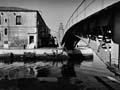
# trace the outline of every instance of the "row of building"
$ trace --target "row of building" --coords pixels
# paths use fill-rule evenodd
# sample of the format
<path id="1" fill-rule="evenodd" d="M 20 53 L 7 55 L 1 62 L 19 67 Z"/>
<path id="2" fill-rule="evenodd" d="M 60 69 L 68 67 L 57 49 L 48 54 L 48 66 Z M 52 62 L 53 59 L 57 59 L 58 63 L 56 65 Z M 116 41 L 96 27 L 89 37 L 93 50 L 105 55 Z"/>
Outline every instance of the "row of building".
<path id="1" fill-rule="evenodd" d="M 19 48 L 37 48 L 47 46 L 54 42 L 50 42 L 52 38 L 51 33 L 50 35 L 50 30 L 46 24 L 45 23 L 39 12 L 40 11 L 35 10 L 23 9 L 24 8 L 10 7 L 0 7 L 0 48 L 12 49 Z"/>

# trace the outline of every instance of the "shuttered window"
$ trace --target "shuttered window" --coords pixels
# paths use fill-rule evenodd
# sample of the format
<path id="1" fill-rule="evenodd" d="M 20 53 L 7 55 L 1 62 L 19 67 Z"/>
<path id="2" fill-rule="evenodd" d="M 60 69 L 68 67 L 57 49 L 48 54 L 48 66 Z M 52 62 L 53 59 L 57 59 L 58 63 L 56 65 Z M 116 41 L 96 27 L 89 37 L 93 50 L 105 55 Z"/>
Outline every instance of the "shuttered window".
<path id="1" fill-rule="evenodd" d="M 0 17 L 0 26 L 1 24 L 1 15 Z"/>
<path id="2" fill-rule="evenodd" d="M 7 34 L 7 28 L 5 28 L 4 33 L 6 36 Z"/>
<path id="3" fill-rule="evenodd" d="M 16 17 L 16 25 L 21 25 L 22 24 L 21 20 L 21 16 L 19 15 L 17 16 Z"/>

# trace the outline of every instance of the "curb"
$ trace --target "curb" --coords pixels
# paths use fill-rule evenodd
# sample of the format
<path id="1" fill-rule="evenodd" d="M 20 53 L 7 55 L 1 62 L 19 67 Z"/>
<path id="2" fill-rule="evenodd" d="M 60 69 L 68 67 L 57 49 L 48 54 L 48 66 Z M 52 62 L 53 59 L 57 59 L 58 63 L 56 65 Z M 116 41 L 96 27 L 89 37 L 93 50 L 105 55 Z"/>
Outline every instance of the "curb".
<path id="1" fill-rule="evenodd" d="M 120 76 L 120 70 L 117 68 L 113 66 L 107 65 L 107 68 L 112 72 L 116 75 L 114 76 Z"/>

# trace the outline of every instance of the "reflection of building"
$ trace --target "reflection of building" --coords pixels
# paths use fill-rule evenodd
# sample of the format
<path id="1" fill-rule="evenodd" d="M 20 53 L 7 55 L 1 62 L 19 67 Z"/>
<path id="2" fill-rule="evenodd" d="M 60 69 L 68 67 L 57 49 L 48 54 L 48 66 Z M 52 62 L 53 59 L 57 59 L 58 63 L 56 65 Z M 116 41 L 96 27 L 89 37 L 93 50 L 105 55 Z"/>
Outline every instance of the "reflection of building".
<path id="1" fill-rule="evenodd" d="M 59 29 L 58 32 L 58 39 L 59 45 L 61 43 L 64 33 L 63 24 L 64 23 L 60 23 Z"/>
<path id="2" fill-rule="evenodd" d="M 28 48 L 31 43 L 35 43 L 34 44 L 36 48 L 42 46 L 42 44 L 45 42 L 41 39 L 47 38 L 49 36 L 50 30 L 46 25 L 44 21 L 41 16 L 37 10 L 30 10 L 21 8 L 11 7 L 0 7 L 0 48 L 22 48 L 28 46 Z"/>

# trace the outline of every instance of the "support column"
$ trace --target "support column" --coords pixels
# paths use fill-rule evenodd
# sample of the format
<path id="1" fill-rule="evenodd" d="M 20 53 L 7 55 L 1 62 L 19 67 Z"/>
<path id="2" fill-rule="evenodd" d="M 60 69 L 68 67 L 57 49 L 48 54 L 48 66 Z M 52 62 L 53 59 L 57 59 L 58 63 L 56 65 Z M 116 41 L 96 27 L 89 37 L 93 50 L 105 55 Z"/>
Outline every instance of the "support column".
<path id="1" fill-rule="evenodd" d="M 120 70 L 120 45 L 119 43 L 119 47 L 118 56 L 119 54 L 118 63 L 118 67 Z"/>

